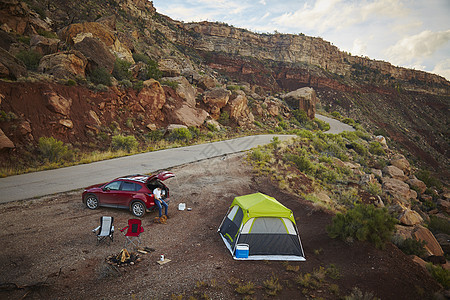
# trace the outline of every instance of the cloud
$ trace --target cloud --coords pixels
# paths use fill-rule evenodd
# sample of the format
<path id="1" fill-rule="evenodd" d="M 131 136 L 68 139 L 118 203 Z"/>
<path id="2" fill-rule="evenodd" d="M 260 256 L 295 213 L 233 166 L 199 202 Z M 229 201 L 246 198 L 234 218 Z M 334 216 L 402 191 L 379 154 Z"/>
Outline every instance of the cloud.
<path id="1" fill-rule="evenodd" d="M 438 50 L 450 41 L 450 30 L 435 32 L 428 30 L 426 30 L 416 35 L 406 37 L 397 42 L 396 44 L 388 48 L 385 52 L 391 62 L 398 64 L 405 64 L 414 61 L 419 61 L 434 54 Z"/>
<path id="2" fill-rule="evenodd" d="M 278 17 L 272 20 L 280 26 L 287 27 L 297 27 L 300 25 L 311 29 L 315 29 L 321 32 L 334 29 L 338 30 L 370 20 L 379 20 L 380 17 L 385 17 L 393 19 L 405 14 L 407 10 L 400 0 L 376 0 L 371 2 L 363 1 L 362 2 L 356 1 L 351 2 L 340 0 L 317 0 L 312 6 L 306 3 L 299 9 L 294 12 L 285 13 Z"/>
<path id="3" fill-rule="evenodd" d="M 264 0 L 260 0 L 259 3 L 263 5 L 266 5 L 266 1 Z"/>
<path id="4" fill-rule="evenodd" d="M 438 62 L 432 71 L 432 73 L 438 74 L 444 77 L 448 80 L 450 80 L 450 59 L 446 59 L 446 60 Z"/>
<path id="5" fill-rule="evenodd" d="M 367 51 L 367 45 L 361 40 L 357 38 L 357 39 L 354 40 L 353 45 L 351 52 L 354 55 L 358 55 L 362 56 L 366 55 Z"/>

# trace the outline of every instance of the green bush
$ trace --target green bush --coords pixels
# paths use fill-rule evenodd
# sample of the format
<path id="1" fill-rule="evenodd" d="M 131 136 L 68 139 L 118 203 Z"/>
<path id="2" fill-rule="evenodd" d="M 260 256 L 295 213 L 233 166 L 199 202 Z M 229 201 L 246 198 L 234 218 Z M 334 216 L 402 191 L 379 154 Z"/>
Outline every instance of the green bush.
<path id="1" fill-rule="evenodd" d="M 292 113 L 294 117 L 300 124 L 305 123 L 308 121 L 309 121 L 309 119 L 306 112 L 302 110 L 298 109 L 294 110 L 293 109 Z"/>
<path id="2" fill-rule="evenodd" d="M 449 289 L 450 287 L 450 270 L 445 269 L 441 266 L 435 266 L 431 263 L 428 263 L 426 266 L 428 270 L 431 274 L 433 278 L 441 284 L 444 288 L 445 289 Z"/>
<path id="3" fill-rule="evenodd" d="M 125 60 L 118 58 L 117 58 L 114 64 L 114 68 L 112 72 L 112 74 L 116 79 L 120 81 L 123 80 L 131 80 L 132 78 L 131 73 L 129 70 L 131 63 Z"/>
<path id="4" fill-rule="evenodd" d="M 331 114 L 331 116 L 337 119 L 341 119 L 342 117 L 340 113 L 336 111 L 333 111 Z"/>
<path id="5" fill-rule="evenodd" d="M 104 68 L 103 67 L 99 67 L 92 70 L 88 77 L 89 81 L 90 81 L 95 84 L 101 84 L 107 86 L 111 86 L 111 76 L 108 71 Z"/>
<path id="6" fill-rule="evenodd" d="M 230 116 L 228 112 L 227 111 L 223 111 L 220 115 L 220 116 L 218 120 L 219 123 L 226 126 L 227 125 L 228 125 L 230 120 Z"/>
<path id="7" fill-rule="evenodd" d="M 439 189 L 443 188 L 442 187 L 442 184 L 438 179 L 431 175 L 429 171 L 425 170 L 420 170 L 416 175 L 416 177 L 425 183 L 427 187 L 435 187 Z"/>
<path id="8" fill-rule="evenodd" d="M 314 119 L 314 121 L 317 125 L 320 130 L 323 131 L 327 131 L 331 128 L 330 127 L 329 123 L 326 122 L 318 119 Z"/>
<path id="9" fill-rule="evenodd" d="M 152 141 L 158 141 L 163 139 L 164 135 L 164 130 L 154 130 L 152 131 L 151 131 L 145 135 L 146 138 Z"/>
<path id="10" fill-rule="evenodd" d="M 250 159 L 251 159 L 258 162 L 268 162 L 270 159 L 271 155 L 260 148 L 259 147 L 252 150 L 249 155 Z"/>
<path id="11" fill-rule="evenodd" d="M 17 115 L 10 111 L 11 112 L 6 113 L 5 111 L 1 110 L 0 113 L 0 121 L 2 121 L 2 122 L 15 120 L 17 119 Z"/>
<path id="12" fill-rule="evenodd" d="M 194 126 L 189 126 L 188 128 L 191 134 L 194 139 L 200 136 L 201 133 L 199 128 L 198 128 Z"/>
<path id="13" fill-rule="evenodd" d="M 72 79 L 68 79 L 66 83 L 68 86 L 75 86 L 76 85 L 76 81 Z"/>
<path id="14" fill-rule="evenodd" d="M 298 169 L 302 172 L 309 174 L 312 174 L 314 171 L 314 165 L 310 160 L 305 154 L 300 155 L 294 154 L 286 154 L 284 157 L 286 161 L 288 161 L 293 162 Z"/>
<path id="15" fill-rule="evenodd" d="M 372 141 L 369 145 L 369 152 L 375 155 L 386 155 L 386 153 L 382 146 L 379 142 L 375 141 Z"/>
<path id="16" fill-rule="evenodd" d="M 69 150 L 69 149 L 63 142 L 56 139 L 52 137 L 40 137 L 38 143 L 38 147 L 42 157 L 50 162 L 60 162 L 60 160 L 73 160 L 73 151 Z"/>
<path id="17" fill-rule="evenodd" d="M 151 60 L 147 55 L 140 53 L 133 53 L 132 56 L 136 63 L 137 62 L 141 61 L 144 62 L 145 64 L 149 64 L 151 61 Z"/>
<path id="18" fill-rule="evenodd" d="M 355 123 L 355 121 L 351 118 L 346 118 L 341 121 L 344 123 L 350 125 L 354 125 Z"/>
<path id="19" fill-rule="evenodd" d="M 136 139 L 133 135 L 128 136 L 120 135 L 116 135 L 112 137 L 111 146 L 112 150 L 115 151 L 120 150 L 124 150 L 130 153 L 131 151 L 136 149 L 138 145 L 138 141 Z"/>
<path id="20" fill-rule="evenodd" d="M 174 128 L 176 129 L 172 130 L 168 137 L 169 141 L 182 141 L 187 142 L 191 140 L 192 139 L 192 135 L 188 128 Z"/>
<path id="21" fill-rule="evenodd" d="M 426 253 L 426 251 L 424 247 L 427 243 L 424 241 L 419 241 L 415 239 L 409 238 L 408 238 L 396 244 L 399 249 L 403 252 L 408 255 L 415 255 L 421 257 L 423 257 Z"/>
<path id="22" fill-rule="evenodd" d="M 46 31 L 42 29 L 37 29 L 37 33 L 42 36 L 48 38 L 54 39 L 58 39 L 58 35 L 54 32 L 48 31 Z"/>
<path id="23" fill-rule="evenodd" d="M 150 60 L 150 62 L 146 64 L 148 69 L 147 72 L 147 76 L 149 79 L 152 78 L 156 80 L 158 80 L 162 77 L 162 73 L 159 69 L 158 65 L 156 61 Z"/>
<path id="24" fill-rule="evenodd" d="M 448 235 L 450 235 L 450 224 L 446 219 L 438 217 L 438 216 L 431 215 L 430 218 L 430 220 L 428 226 L 429 230 L 430 230 L 435 234 L 440 233 L 444 233 Z"/>
<path id="25" fill-rule="evenodd" d="M 161 83 L 161 85 L 165 85 L 171 87 L 173 89 L 177 89 L 177 88 L 179 84 L 178 82 L 170 80 L 163 80 L 159 83 Z"/>
<path id="26" fill-rule="evenodd" d="M 396 219 L 390 216 L 386 208 L 376 208 L 372 205 L 364 205 L 356 204 L 354 207 L 343 214 L 339 212 L 332 220 L 332 224 L 327 227 L 328 234 L 333 238 L 340 238 L 344 240 L 350 238 L 354 238 L 363 241 L 368 241 L 374 244 L 377 248 L 382 249 L 385 247 L 385 242 L 391 239 L 396 222 L 397 223 Z"/>
<path id="27" fill-rule="evenodd" d="M 16 54 L 16 58 L 22 61 L 25 65 L 28 70 L 35 71 L 38 69 L 40 59 L 43 58 L 41 54 L 33 50 L 23 50 Z"/>
<path id="28" fill-rule="evenodd" d="M 367 148 L 365 147 L 361 144 L 359 142 L 353 141 L 351 144 L 351 145 L 355 151 L 356 152 L 360 155 L 364 156 L 367 155 Z"/>

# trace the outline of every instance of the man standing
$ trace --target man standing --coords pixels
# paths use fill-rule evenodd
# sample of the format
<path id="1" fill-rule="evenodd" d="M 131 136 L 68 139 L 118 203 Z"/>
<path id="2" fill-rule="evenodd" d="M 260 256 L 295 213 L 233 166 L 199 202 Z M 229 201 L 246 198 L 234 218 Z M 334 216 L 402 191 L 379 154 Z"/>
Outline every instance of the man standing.
<path id="1" fill-rule="evenodd" d="M 156 187 L 153 191 L 155 201 L 155 205 L 157 205 L 159 210 L 159 216 L 161 219 L 162 215 L 162 206 L 164 206 L 165 210 L 165 214 L 166 218 L 169 218 L 167 211 L 168 211 L 168 205 L 161 197 L 161 193 L 162 191 L 160 187 Z"/>

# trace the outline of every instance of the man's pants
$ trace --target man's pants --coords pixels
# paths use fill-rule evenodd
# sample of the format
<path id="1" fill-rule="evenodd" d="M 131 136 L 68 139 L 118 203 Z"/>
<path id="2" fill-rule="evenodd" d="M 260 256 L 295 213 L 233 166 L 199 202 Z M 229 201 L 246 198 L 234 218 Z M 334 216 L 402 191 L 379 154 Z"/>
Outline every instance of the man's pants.
<path id="1" fill-rule="evenodd" d="M 159 210 L 159 217 L 163 216 L 162 215 L 162 206 L 164 206 L 165 210 L 165 215 L 167 215 L 168 208 L 168 204 L 163 200 L 161 200 L 161 204 L 158 200 L 155 199 L 155 203 Z"/>

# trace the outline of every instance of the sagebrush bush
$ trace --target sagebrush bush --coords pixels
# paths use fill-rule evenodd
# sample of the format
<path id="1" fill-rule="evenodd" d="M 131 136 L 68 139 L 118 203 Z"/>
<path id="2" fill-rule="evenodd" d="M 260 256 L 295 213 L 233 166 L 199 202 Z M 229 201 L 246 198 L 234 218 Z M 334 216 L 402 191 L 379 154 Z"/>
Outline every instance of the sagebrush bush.
<path id="1" fill-rule="evenodd" d="M 39 63 L 42 56 L 41 54 L 33 50 L 23 50 L 16 54 L 16 58 L 22 61 L 25 65 L 28 70 L 35 71 L 38 69 Z"/>
<path id="2" fill-rule="evenodd" d="M 63 142 L 56 139 L 52 137 L 40 137 L 38 143 L 38 147 L 42 157 L 50 162 L 59 162 L 62 160 L 73 160 L 73 153 Z"/>
<path id="3" fill-rule="evenodd" d="M 306 155 L 289 154 L 285 154 L 284 159 L 287 161 L 293 162 L 298 169 L 302 172 L 309 174 L 312 174 L 314 171 L 314 165 Z"/>
<path id="4" fill-rule="evenodd" d="M 353 238 L 362 241 L 368 241 L 374 244 L 377 248 L 382 249 L 385 247 L 385 242 L 391 239 L 395 225 L 398 222 L 388 212 L 386 208 L 376 208 L 372 205 L 367 205 L 357 204 L 351 209 L 350 209 L 345 213 L 338 213 L 332 220 L 332 224 L 327 227 L 328 234 L 333 238 L 340 238 L 344 240 L 348 238 Z"/>
<path id="5" fill-rule="evenodd" d="M 104 68 L 103 67 L 99 67 L 92 70 L 88 76 L 89 81 L 90 81 L 95 84 L 101 84 L 106 86 L 110 86 L 111 84 L 111 76 L 108 71 Z"/>
<path id="6" fill-rule="evenodd" d="M 441 283 L 445 290 L 450 288 L 450 270 L 445 269 L 441 266 L 435 266 L 431 263 L 428 263 L 426 266 L 428 270 L 431 274 L 433 278 L 434 278 L 440 283 Z"/>
<path id="7" fill-rule="evenodd" d="M 172 130 L 168 137 L 169 141 L 180 141 L 187 142 L 191 140 L 192 139 L 192 135 L 188 128 L 174 128 L 176 129 Z"/>
<path id="8" fill-rule="evenodd" d="M 130 153 L 131 151 L 136 149 L 138 145 L 138 141 L 136 139 L 133 135 L 128 136 L 120 135 L 116 135 L 112 137 L 111 146 L 112 150 L 115 151 L 120 150 L 124 150 Z"/>
<path id="9" fill-rule="evenodd" d="M 434 233 L 444 233 L 448 235 L 450 235 L 450 223 L 446 219 L 438 217 L 438 216 L 431 215 L 430 218 L 429 225 L 428 223 L 428 228 Z"/>
<path id="10" fill-rule="evenodd" d="M 131 80 L 132 78 L 131 73 L 129 70 L 131 63 L 125 60 L 118 58 L 117 58 L 114 64 L 114 66 L 112 74 L 116 79 L 120 81 L 125 80 Z"/>
<path id="11" fill-rule="evenodd" d="M 292 113 L 295 119 L 300 123 L 305 123 L 310 120 L 309 119 L 306 112 L 302 110 L 299 109 L 293 110 Z"/>
<path id="12" fill-rule="evenodd" d="M 327 131 L 331 128 L 330 127 L 329 123 L 326 122 L 318 119 L 314 119 L 314 121 L 317 125 L 320 130 L 323 131 Z"/>
<path id="13" fill-rule="evenodd" d="M 419 241 L 415 239 L 409 238 L 394 244 L 403 252 L 408 255 L 415 255 L 421 257 L 423 257 L 426 253 L 426 251 L 424 247 L 427 243 L 424 241 Z"/>
<path id="14" fill-rule="evenodd" d="M 375 141 L 371 141 L 369 145 L 369 152 L 375 155 L 386 155 L 386 153 L 382 146 L 379 142 Z"/>

